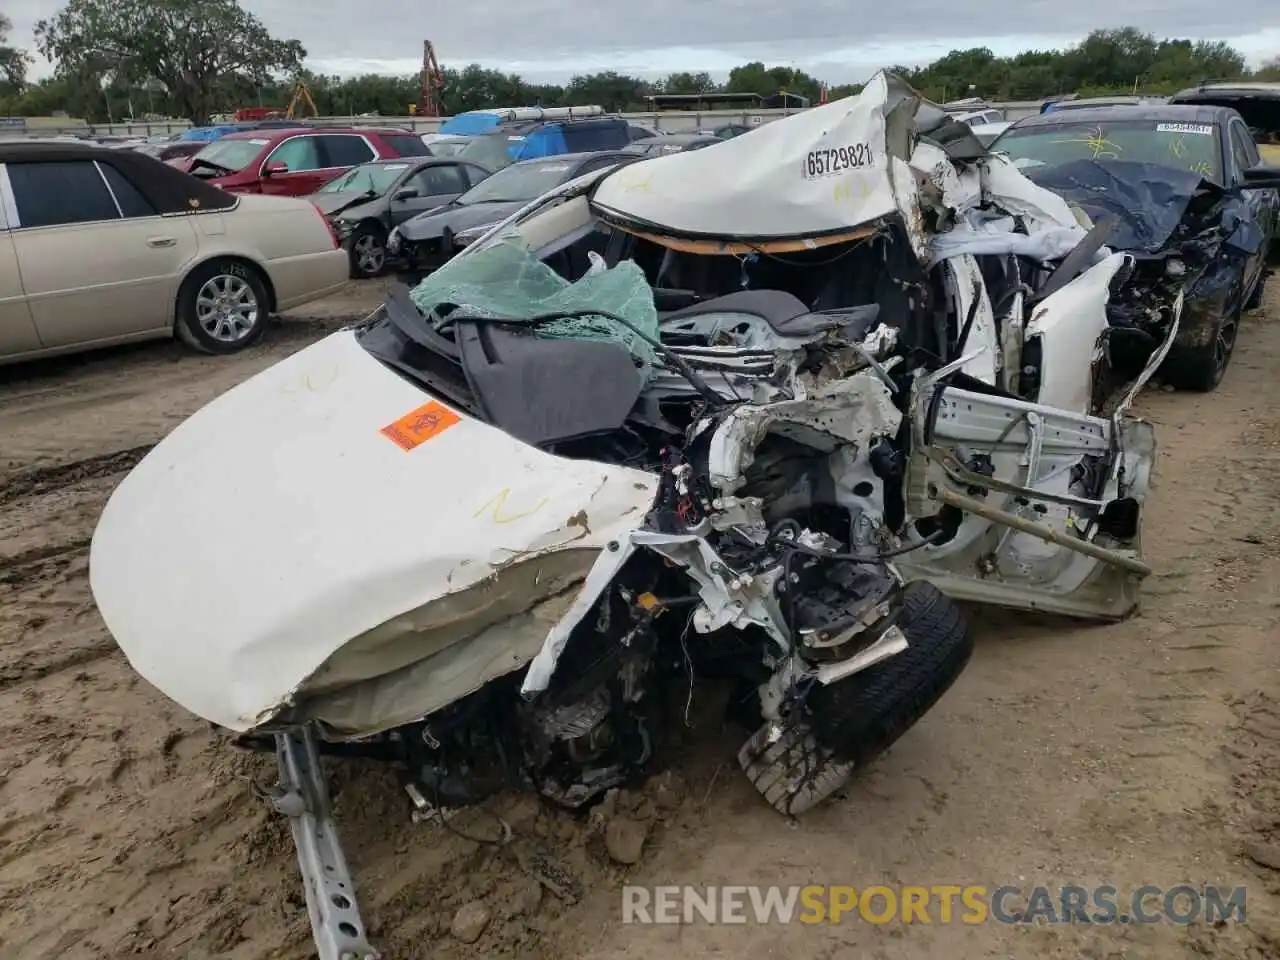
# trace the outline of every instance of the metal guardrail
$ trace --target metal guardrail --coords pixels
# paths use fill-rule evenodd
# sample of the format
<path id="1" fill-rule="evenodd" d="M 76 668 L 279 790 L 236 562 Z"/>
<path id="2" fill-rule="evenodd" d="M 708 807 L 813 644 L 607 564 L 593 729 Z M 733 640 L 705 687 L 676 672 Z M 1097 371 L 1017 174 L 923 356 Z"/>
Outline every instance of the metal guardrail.
<path id="1" fill-rule="evenodd" d="M 733 124 L 758 125 L 802 111 L 783 109 L 758 110 L 672 111 L 628 113 L 620 114 L 626 119 L 649 124 L 663 132 L 676 133 Z M 30 118 L 38 123 L 10 124 L 2 132 L 9 135 L 44 136 L 66 133 L 105 136 L 161 136 L 179 133 L 190 128 L 191 124 L 185 120 L 145 121 L 87 125 L 81 120 L 68 118 L 65 126 L 59 126 L 56 118 Z M 442 119 L 407 116 L 398 117 L 372 116 L 311 118 L 304 122 L 310 124 L 321 123 L 337 126 L 391 126 L 411 129 L 420 133 L 434 132 L 441 124 Z M 991 103 L 987 108 L 1001 111 L 1008 121 L 1039 112 L 1042 101 Z"/>

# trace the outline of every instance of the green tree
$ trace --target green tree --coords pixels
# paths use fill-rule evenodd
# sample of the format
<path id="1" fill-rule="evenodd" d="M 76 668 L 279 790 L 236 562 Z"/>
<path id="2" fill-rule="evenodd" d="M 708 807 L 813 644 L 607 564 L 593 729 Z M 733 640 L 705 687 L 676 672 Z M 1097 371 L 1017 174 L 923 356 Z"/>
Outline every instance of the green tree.
<path id="1" fill-rule="evenodd" d="M 299 70 L 307 52 L 297 40 L 276 40 L 258 18 L 244 10 L 236 0 L 71 0 L 54 18 L 38 21 L 35 32 L 40 52 L 54 64 L 60 75 L 82 70 L 104 75 L 110 72 L 138 84 L 152 78 L 164 84 L 177 111 L 196 123 L 205 123 L 236 84 L 262 86 L 276 74 Z"/>
<path id="2" fill-rule="evenodd" d="M 6 94 L 20 93 L 26 85 L 26 74 L 30 59 L 25 51 L 9 45 L 9 35 L 12 29 L 12 23 L 8 17 L 0 12 L 0 86 Z"/>
<path id="3" fill-rule="evenodd" d="M 833 101 L 856 95 L 862 91 L 864 84 L 847 84 L 830 87 L 828 91 L 828 100 Z"/>
<path id="4" fill-rule="evenodd" d="M 662 93 L 672 95 L 694 95 L 718 92 L 719 86 L 707 72 L 676 72 L 669 75 L 656 86 Z"/>
<path id="5" fill-rule="evenodd" d="M 908 78 L 924 94 L 938 100 L 945 101 L 974 96 L 993 96 L 998 94 L 1003 74 L 1003 61 L 998 60 L 988 47 L 952 51 L 923 69 L 909 72 Z"/>
<path id="6" fill-rule="evenodd" d="M 725 90 L 731 93 L 756 93 L 768 98 L 782 92 L 794 94 L 809 98 L 811 102 L 816 102 L 820 94 L 821 81 L 800 70 L 786 66 L 766 67 L 762 62 L 756 61 L 737 67 L 730 71 Z"/>
<path id="7" fill-rule="evenodd" d="M 243 105 L 286 106 L 297 78 L 306 83 L 321 115 L 404 115 L 419 96 L 418 76 L 323 76 L 301 69 L 302 49 L 293 41 L 276 41 L 232 0 L 73 0 L 54 20 L 41 24 L 42 51 L 58 64 L 56 79 L 28 87 L 25 94 L 3 78 L 18 79 L 26 64 L 26 56 L 6 45 L 6 21 L 0 16 L 0 110 L 34 116 L 60 109 L 96 121 L 124 111 L 126 105 L 199 119 Z M 1224 42 L 1157 38 L 1134 28 L 1096 31 L 1068 50 L 1031 50 L 1000 58 L 987 48 L 956 49 L 923 68 L 892 67 L 933 100 L 951 100 L 974 94 L 990 99 L 1032 100 L 1074 92 L 1083 95 L 1123 92 L 1170 93 L 1202 80 L 1248 77 L 1242 54 Z M 645 95 L 655 92 L 696 94 L 722 90 L 771 96 L 783 91 L 818 99 L 821 83 L 805 72 L 788 66 L 767 67 L 759 61 L 735 67 L 722 87 L 706 72 L 676 72 L 654 84 L 612 71 L 575 77 L 566 85 L 529 83 L 518 76 L 476 64 L 446 69 L 443 104 L 446 114 L 497 106 L 577 106 L 598 104 L 613 111 L 646 109 Z M 1280 57 L 1252 74 L 1257 79 L 1280 80 Z M 832 100 L 859 92 L 861 84 L 830 88 Z"/>
<path id="8" fill-rule="evenodd" d="M 1131 27 L 1112 30 L 1094 30 L 1078 45 L 1064 54 L 1064 73 L 1069 89 L 1092 86 L 1121 89 L 1125 88 L 1138 89 L 1157 62 L 1160 50 L 1155 37 Z"/>
<path id="9" fill-rule="evenodd" d="M 645 99 L 653 90 L 648 83 L 640 79 L 612 71 L 572 77 L 564 91 L 564 106 L 585 106 L 598 105 L 609 111 L 643 110 L 648 108 Z"/>

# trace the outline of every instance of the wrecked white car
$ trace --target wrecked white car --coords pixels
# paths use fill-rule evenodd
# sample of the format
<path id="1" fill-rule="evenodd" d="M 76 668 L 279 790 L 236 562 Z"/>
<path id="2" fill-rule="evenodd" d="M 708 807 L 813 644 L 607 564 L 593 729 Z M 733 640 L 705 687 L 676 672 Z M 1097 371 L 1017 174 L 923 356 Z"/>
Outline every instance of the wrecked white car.
<path id="1" fill-rule="evenodd" d="M 972 643 L 955 598 L 1106 620 L 1132 611 L 1142 577 L 1140 522 L 1155 450 L 1151 427 L 1124 414 L 1143 377 L 1121 394 L 1109 388 L 1104 346 L 1110 288 L 1128 257 L 1101 249 L 1062 201 L 1029 181 L 896 78 L 882 73 L 859 96 L 806 111 L 703 150 L 660 157 L 577 180 L 531 204 L 411 291 L 394 294 L 370 320 L 332 335 L 231 390 L 182 424 L 137 466 L 111 498 L 93 538 L 90 582 L 105 621 L 138 673 L 190 710 L 279 754 L 278 808 L 291 817 L 320 955 L 372 956 L 330 816 L 317 754 L 327 750 L 387 757 L 408 767 L 416 804 L 435 810 L 466 804 L 512 782 L 577 808 L 644 770 L 663 731 L 663 696 L 687 677 L 735 683 L 745 728 L 740 766 L 776 810 L 797 815 L 829 795 L 919 719 L 963 671 Z"/>

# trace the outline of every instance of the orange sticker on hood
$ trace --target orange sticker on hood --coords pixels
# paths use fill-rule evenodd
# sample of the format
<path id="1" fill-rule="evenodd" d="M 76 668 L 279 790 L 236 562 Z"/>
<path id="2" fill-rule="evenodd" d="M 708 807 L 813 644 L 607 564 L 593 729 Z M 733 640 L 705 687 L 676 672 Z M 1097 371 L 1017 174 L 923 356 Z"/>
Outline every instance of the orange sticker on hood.
<path id="1" fill-rule="evenodd" d="M 460 422 L 459 415 L 436 401 L 431 401 L 382 428 L 380 432 L 406 451 L 410 451 Z"/>

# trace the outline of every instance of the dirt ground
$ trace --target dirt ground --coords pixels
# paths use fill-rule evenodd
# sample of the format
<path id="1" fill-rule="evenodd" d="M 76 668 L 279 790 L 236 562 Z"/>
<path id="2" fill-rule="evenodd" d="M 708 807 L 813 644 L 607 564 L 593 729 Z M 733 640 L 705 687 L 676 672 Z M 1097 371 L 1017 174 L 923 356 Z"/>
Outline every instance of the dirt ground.
<path id="1" fill-rule="evenodd" d="M 1157 424 L 1161 453 L 1146 524 L 1148 558 L 1155 568 L 1140 616 L 1111 627 L 975 612 L 977 651 L 968 670 L 934 710 L 851 786 L 845 796 L 788 825 L 762 803 L 732 762 L 738 735 L 707 721 L 687 733 L 671 775 L 618 798 L 614 819 L 646 838 L 638 864 L 620 867 L 606 853 L 607 816 L 580 823 L 517 797 L 455 818 L 452 829 L 410 822 L 408 801 L 391 773 L 352 764 L 336 765 L 330 778 L 365 920 L 388 958 L 512 957 L 605 960 L 654 956 L 916 960 L 943 955 L 965 958 L 1275 958 L 1280 952 L 1280 394 L 1280 281 L 1263 312 L 1250 316 L 1226 382 L 1209 397 L 1151 390 L 1140 411 Z M 0 948 L 8 959 L 158 957 L 249 960 L 309 957 L 309 932 L 288 831 L 250 792 L 250 780 L 272 777 L 268 759 L 241 753 L 134 675 L 96 614 L 86 579 L 88 543 L 98 514 L 114 485 L 165 432 L 221 392 L 374 304 L 368 286 L 278 326 L 261 346 L 230 359 L 193 357 L 168 343 L 21 369 L 0 369 L 0 797 Z M 1142 884 L 1247 886 L 1248 924 L 1089 927 L 869 925 L 857 919 L 837 926 L 624 926 L 619 905 L 621 884 L 850 884 L 1113 885 L 1125 893 Z M 540 885 L 539 851 L 568 873 L 563 900 Z M 475 943 L 463 944 L 450 928 L 458 909 L 489 921 Z M 495 812 L 512 826 L 516 842 L 503 848 L 459 836 L 497 836 Z M 694 716 L 719 716 L 713 706 L 699 701 Z"/>

